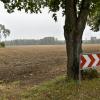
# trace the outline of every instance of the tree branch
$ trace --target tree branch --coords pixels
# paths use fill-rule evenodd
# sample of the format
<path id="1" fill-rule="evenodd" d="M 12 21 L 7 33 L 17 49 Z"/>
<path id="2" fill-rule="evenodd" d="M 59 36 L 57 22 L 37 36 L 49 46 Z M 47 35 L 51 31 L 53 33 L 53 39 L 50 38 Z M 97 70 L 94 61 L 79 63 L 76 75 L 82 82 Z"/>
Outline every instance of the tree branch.
<path id="1" fill-rule="evenodd" d="M 80 33 L 78 34 L 82 34 L 85 28 L 87 20 L 87 16 L 88 16 L 90 10 L 91 0 L 82 0 L 81 5 L 80 11 L 77 22 L 78 26 L 78 30 Z"/>

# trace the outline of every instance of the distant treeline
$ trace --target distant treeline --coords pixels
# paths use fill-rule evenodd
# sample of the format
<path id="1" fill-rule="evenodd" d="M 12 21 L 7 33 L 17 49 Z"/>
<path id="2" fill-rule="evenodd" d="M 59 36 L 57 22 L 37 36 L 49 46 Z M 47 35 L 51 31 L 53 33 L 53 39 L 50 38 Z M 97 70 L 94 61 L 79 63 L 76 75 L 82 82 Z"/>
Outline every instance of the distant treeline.
<path id="1" fill-rule="evenodd" d="M 55 39 L 57 38 L 51 37 L 44 37 L 46 38 L 36 40 L 34 39 L 16 39 L 18 40 L 5 41 L 5 45 L 9 46 L 16 45 L 58 45 L 56 44 L 60 45 L 65 44 L 65 42 L 60 40 Z"/>
<path id="2" fill-rule="evenodd" d="M 57 38 L 51 37 L 44 37 L 46 38 L 36 40 L 34 39 L 18 39 L 9 41 L 5 41 L 5 45 L 9 46 L 20 45 L 61 45 L 65 44 L 65 41 L 63 40 L 58 40 Z M 92 39 L 90 40 L 83 40 L 83 44 L 100 44 L 100 39 Z"/>
<path id="3" fill-rule="evenodd" d="M 100 39 L 96 39 L 92 40 L 93 39 L 89 40 L 84 40 L 83 43 L 86 44 L 100 44 Z"/>

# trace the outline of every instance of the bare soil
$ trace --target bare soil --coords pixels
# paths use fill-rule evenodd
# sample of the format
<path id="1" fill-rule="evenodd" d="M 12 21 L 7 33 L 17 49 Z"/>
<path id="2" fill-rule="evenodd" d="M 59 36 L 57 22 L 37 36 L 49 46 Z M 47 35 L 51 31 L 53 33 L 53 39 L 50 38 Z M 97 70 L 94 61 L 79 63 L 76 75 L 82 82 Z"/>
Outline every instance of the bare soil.
<path id="1" fill-rule="evenodd" d="M 24 46 L 12 47 L 0 48 L 0 82 L 4 82 L 6 83 L 16 81 L 20 81 L 22 85 L 29 84 L 38 84 L 46 80 L 49 80 L 56 77 L 56 76 L 66 74 L 66 69 L 67 59 L 66 54 L 65 45 L 51 45 L 47 46 L 45 45 L 39 46 L 41 45 L 36 46 L 36 45 L 34 46 Z M 100 45 L 83 45 L 84 52 L 99 52 L 100 50 Z"/>
<path id="2" fill-rule="evenodd" d="M 55 77 L 56 76 L 63 74 L 65 74 L 66 67 L 66 56 L 65 47 L 63 46 L 54 46 L 50 45 L 52 46 L 24 46 L 16 47 L 4 48 L 0 48 L 0 80 L 4 81 L 4 82 L 21 81 L 21 83 L 25 84 L 29 83 L 30 84 L 37 84 L 45 80 L 48 80 Z"/>

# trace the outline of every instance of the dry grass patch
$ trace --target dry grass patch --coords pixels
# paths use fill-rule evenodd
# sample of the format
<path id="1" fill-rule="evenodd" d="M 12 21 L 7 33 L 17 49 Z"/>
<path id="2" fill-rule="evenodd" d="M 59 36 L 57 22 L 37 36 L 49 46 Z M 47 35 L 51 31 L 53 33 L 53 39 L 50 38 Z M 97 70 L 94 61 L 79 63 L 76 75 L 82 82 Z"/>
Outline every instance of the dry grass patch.
<path id="1" fill-rule="evenodd" d="M 39 85 L 35 85 L 30 87 L 22 87 L 24 88 L 20 87 L 20 86 L 18 82 L 10 84 L 6 86 L 7 85 L 3 85 L 1 86 L 0 84 L 0 88 L 2 87 L 1 91 L 3 91 L 0 94 L 0 100 L 100 100 L 100 81 L 99 77 L 98 79 L 89 80 L 81 81 L 83 82 L 79 85 L 78 81 L 65 80 L 65 77 L 61 76 L 59 77 L 58 77 L 50 81 L 45 82 Z"/>

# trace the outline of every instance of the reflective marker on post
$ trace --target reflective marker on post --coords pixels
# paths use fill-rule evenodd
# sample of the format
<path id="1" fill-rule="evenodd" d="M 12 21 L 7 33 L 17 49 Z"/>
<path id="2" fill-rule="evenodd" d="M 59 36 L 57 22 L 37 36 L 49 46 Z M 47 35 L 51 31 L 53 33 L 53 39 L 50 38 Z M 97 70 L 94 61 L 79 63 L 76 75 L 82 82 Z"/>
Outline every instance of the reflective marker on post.
<path id="1" fill-rule="evenodd" d="M 100 67 L 100 53 L 89 53 L 85 54 L 80 54 L 80 56 L 79 63 L 80 61 L 79 66 L 79 82 L 81 82 L 81 70 L 83 70 L 89 68 L 93 68 Z"/>
<path id="2" fill-rule="evenodd" d="M 80 69 L 91 68 L 95 68 L 100 66 L 100 54 L 81 54 L 80 57 Z"/>

